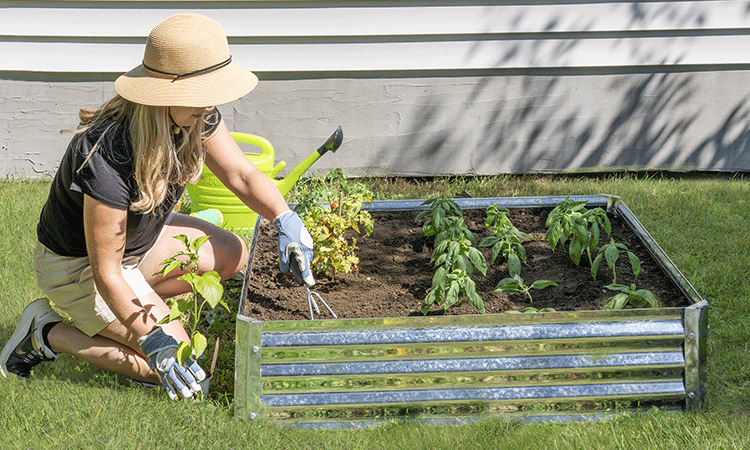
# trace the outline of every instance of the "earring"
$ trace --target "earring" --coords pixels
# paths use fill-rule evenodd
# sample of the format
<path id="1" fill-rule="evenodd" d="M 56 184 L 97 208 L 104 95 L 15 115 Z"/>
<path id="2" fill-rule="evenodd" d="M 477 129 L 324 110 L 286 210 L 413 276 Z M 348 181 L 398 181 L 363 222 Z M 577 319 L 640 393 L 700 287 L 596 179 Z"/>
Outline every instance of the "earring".
<path id="1" fill-rule="evenodd" d="M 178 135 L 182 132 L 182 127 L 178 126 L 172 116 L 170 110 L 168 110 L 168 116 L 172 124 L 171 126 L 171 130 L 174 135 Z"/>

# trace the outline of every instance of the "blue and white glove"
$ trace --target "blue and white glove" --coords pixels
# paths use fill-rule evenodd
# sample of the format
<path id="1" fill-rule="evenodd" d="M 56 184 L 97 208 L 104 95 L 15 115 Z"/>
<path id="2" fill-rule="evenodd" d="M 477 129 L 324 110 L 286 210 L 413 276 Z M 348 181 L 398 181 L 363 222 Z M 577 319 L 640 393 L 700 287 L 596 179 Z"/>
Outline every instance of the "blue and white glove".
<path id="1" fill-rule="evenodd" d="M 173 400 L 177 400 L 179 396 L 185 399 L 190 398 L 195 394 L 201 392 L 201 388 L 199 382 L 206 378 L 206 374 L 193 358 L 189 358 L 183 365 L 178 364 L 175 354 L 179 344 L 177 340 L 163 332 L 161 327 L 157 326 L 148 334 L 139 338 L 138 343 L 144 353 L 149 359 L 149 366 L 158 373 L 169 396 Z"/>
<path id="2" fill-rule="evenodd" d="M 278 246 L 280 255 L 279 262 L 280 270 L 285 273 L 290 270 L 291 257 L 295 259 L 302 279 L 297 281 L 312 287 L 315 283 L 310 268 L 310 263 L 313 257 L 313 240 L 299 216 L 294 211 L 288 211 L 281 214 L 273 220 L 274 227 L 279 231 Z"/>

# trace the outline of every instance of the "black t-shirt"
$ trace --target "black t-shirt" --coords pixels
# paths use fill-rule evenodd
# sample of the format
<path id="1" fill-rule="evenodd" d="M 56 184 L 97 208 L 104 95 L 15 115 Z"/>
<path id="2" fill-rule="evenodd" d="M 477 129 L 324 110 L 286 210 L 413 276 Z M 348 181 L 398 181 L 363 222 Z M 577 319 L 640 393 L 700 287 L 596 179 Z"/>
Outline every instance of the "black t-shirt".
<path id="1" fill-rule="evenodd" d="M 164 202 L 155 209 L 154 213 L 142 214 L 129 210 L 129 206 L 136 198 L 138 192 L 133 172 L 132 149 L 127 125 L 111 121 L 104 121 L 73 137 L 64 155 L 53 181 L 48 199 L 42 210 L 37 228 L 37 235 L 40 242 L 55 253 L 64 256 L 82 257 L 87 255 L 83 221 L 83 198 L 85 194 L 107 205 L 120 210 L 127 210 L 127 222 L 125 256 L 140 256 L 153 246 L 167 218 L 184 191 L 184 185 L 170 185 Z M 206 117 L 204 136 L 210 136 L 218 127 L 221 116 L 216 108 Z M 98 148 L 83 165 L 91 150 L 100 138 L 104 132 L 109 139 L 102 139 Z"/>

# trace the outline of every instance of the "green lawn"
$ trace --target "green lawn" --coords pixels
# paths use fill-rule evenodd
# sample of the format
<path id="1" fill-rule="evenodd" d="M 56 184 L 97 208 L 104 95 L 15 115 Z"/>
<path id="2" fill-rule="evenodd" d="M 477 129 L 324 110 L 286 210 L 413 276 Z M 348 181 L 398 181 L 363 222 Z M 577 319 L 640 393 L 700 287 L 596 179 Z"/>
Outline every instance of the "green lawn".
<path id="1" fill-rule="evenodd" d="M 0 380 L 0 449 L 176 448 L 257 449 L 588 449 L 750 449 L 750 367 L 746 364 L 750 337 L 750 283 L 746 274 L 750 273 L 750 182 L 741 178 L 729 179 L 697 177 L 686 179 L 652 177 L 647 179 L 624 175 L 579 179 L 539 176 L 441 179 L 429 181 L 366 179 L 379 198 L 425 198 L 442 192 L 454 196 L 507 196 L 587 194 L 619 194 L 695 287 L 710 303 L 710 325 L 708 358 L 709 390 L 705 412 L 690 414 L 649 412 L 592 423 L 570 424 L 525 424 L 504 420 L 488 420 L 468 426 L 429 426 L 417 423 L 395 423 L 367 430 L 313 431 L 280 426 L 259 420 L 249 424 L 233 419 L 231 409 L 211 402 L 197 405 L 171 402 L 158 390 L 130 386 L 128 382 L 63 355 L 57 362 L 41 366 L 27 383 L 14 377 Z M 31 264 L 37 218 L 49 188 L 49 181 L 7 180 L 0 183 L 0 342 L 6 342 L 24 305 L 38 296 Z"/>

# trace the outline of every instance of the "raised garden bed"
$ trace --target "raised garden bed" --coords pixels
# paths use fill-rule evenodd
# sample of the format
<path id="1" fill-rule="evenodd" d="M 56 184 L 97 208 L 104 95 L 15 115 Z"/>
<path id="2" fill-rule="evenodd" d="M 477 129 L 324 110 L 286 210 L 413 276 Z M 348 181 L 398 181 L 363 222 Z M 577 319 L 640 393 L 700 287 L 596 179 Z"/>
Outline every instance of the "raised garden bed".
<path id="1" fill-rule="evenodd" d="M 552 252 L 537 240 L 526 244 L 530 262 L 521 272 L 525 280 L 551 279 L 561 286 L 537 292 L 531 305 L 519 295 L 496 294 L 493 290 L 506 268 L 498 264 L 478 286 L 490 314 L 476 316 L 470 306 L 450 310 L 448 316 L 435 307 L 427 318 L 417 311 L 432 278 L 429 244 L 417 235 L 422 230 L 412 221 L 422 201 L 375 202 L 368 208 L 376 219 L 376 232 L 370 237 L 359 239 L 360 273 L 331 280 L 319 279 L 316 288 L 342 319 L 309 321 L 305 291 L 286 276 L 277 275 L 276 262 L 258 260 L 262 247 L 276 242 L 256 228 L 237 321 L 234 411 L 239 418 L 253 418 L 261 414 L 275 420 L 322 426 L 366 424 L 385 419 L 416 416 L 439 421 L 472 420 L 487 414 L 561 420 L 654 404 L 664 408 L 699 407 L 702 402 L 706 304 L 620 199 L 605 196 L 582 197 L 590 207 L 607 207 L 618 240 L 629 239 L 627 246 L 640 254 L 643 268 L 637 284 L 655 291 L 667 307 L 655 309 L 601 312 L 602 286 L 612 282 L 605 266 L 594 283 L 586 266 L 574 267 L 563 249 Z M 483 211 L 490 203 L 508 207 L 514 214 L 538 225 L 561 197 L 457 199 L 470 221 L 482 224 L 484 218 L 471 210 Z M 378 218 L 397 217 L 403 210 L 407 216 L 397 228 L 379 227 Z M 375 247 L 373 256 L 365 249 L 385 233 L 394 248 Z M 395 262 L 405 260 L 407 269 L 388 266 L 374 257 L 385 253 Z M 551 313 L 502 314 L 508 311 L 519 311 L 527 307 L 556 309 Z M 365 296 L 385 284 L 385 304 Z M 338 301 L 334 287 L 355 286 Z M 633 283 L 618 270 L 618 283 Z M 572 267 L 586 282 L 564 271 Z M 274 274 L 262 282 L 260 274 Z"/>

